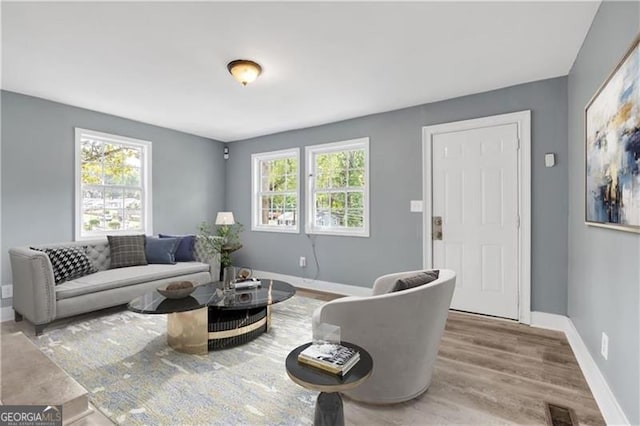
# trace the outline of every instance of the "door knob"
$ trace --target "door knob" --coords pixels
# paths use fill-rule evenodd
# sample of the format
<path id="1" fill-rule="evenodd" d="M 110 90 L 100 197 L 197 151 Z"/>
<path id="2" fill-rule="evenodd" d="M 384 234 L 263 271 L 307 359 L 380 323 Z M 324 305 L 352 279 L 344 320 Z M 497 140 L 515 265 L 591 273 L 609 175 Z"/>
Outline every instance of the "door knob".
<path id="1" fill-rule="evenodd" d="M 432 240 L 442 240 L 443 238 L 442 226 L 443 220 L 442 222 L 442 217 L 436 216 L 432 218 Z"/>

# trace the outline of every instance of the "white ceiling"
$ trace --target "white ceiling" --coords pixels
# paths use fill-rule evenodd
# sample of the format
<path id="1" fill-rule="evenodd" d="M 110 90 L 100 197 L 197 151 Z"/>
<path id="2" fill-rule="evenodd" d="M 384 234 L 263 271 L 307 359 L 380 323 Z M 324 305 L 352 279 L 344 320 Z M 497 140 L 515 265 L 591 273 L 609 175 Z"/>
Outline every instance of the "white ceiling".
<path id="1" fill-rule="evenodd" d="M 407 3 L 137 3 L 2 3 L 2 87 L 6 89 L 225 141 L 229 141 L 350 118 L 568 74 L 600 2 L 591 2 Z M 264 68 L 263 76 L 247 87 L 242 87 L 227 73 L 226 63 L 237 58 L 257 60 Z"/>

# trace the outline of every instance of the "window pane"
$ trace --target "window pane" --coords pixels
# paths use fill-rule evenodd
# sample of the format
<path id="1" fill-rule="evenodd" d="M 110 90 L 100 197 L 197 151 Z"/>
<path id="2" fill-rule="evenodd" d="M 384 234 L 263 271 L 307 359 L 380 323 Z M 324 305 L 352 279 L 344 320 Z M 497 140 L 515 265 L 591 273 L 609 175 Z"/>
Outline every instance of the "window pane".
<path id="1" fill-rule="evenodd" d="M 345 226 L 345 210 L 343 209 L 332 209 L 331 212 L 331 217 L 332 221 L 331 226 L 334 226 L 341 227 Z"/>
<path id="2" fill-rule="evenodd" d="M 267 225 L 277 225 L 277 219 L 280 214 L 277 210 L 272 208 L 273 209 L 269 209 L 268 214 Z"/>
<path id="3" fill-rule="evenodd" d="M 347 183 L 347 169 L 333 169 L 331 172 L 331 188 L 344 188 Z"/>
<path id="4" fill-rule="evenodd" d="M 268 208 L 264 208 L 260 210 L 259 224 L 262 225 L 266 225 L 268 224 L 269 210 Z"/>
<path id="5" fill-rule="evenodd" d="M 283 212 L 277 216 L 277 225 L 282 226 L 294 226 L 295 224 L 296 219 L 295 215 L 295 211 L 288 210 Z"/>
<path id="6" fill-rule="evenodd" d="M 347 219 L 346 226 L 354 228 L 362 228 L 364 225 L 364 218 L 363 211 L 358 209 L 348 209 L 347 212 Z"/>
<path id="7" fill-rule="evenodd" d="M 286 175 L 285 191 L 286 190 L 290 191 L 292 190 L 296 190 L 297 188 L 297 175 L 289 174 L 290 175 Z"/>
<path id="8" fill-rule="evenodd" d="M 142 210 L 142 192 L 133 190 L 126 190 L 124 198 L 124 208 L 131 210 Z"/>
<path id="9" fill-rule="evenodd" d="M 123 167 L 123 181 L 124 185 L 131 186 L 141 186 L 142 182 L 142 176 L 141 169 L 139 168 L 128 166 Z"/>
<path id="10" fill-rule="evenodd" d="M 355 208 L 362 209 L 363 207 L 363 193 L 361 192 L 348 192 L 347 195 L 347 207 L 350 208 Z"/>
<path id="11" fill-rule="evenodd" d="M 124 163 L 126 167 L 141 168 L 142 166 L 142 148 L 133 148 L 129 147 L 123 149 Z"/>
<path id="12" fill-rule="evenodd" d="M 105 213 L 103 217 L 104 227 L 108 230 L 117 230 L 124 229 L 123 226 L 123 198 L 124 191 L 121 189 L 107 189 L 105 192 Z"/>
<path id="13" fill-rule="evenodd" d="M 330 154 L 331 169 L 336 170 L 343 170 L 347 168 L 347 161 L 348 157 L 346 151 L 343 151 Z"/>
<path id="14" fill-rule="evenodd" d="M 104 195 L 102 189 L 86 189 L 82 191 L 82 226 L 85 231 L 95 231 L 102 230 L 102 218 L 104 214 Z"/>
<path id="15" fill-rule="evenodd" d="M 348 167 L 352 169 L 359 168 L 364 168 L 365 166 L 365 154 L 364 150 L 355 150 L 349 152 L 349 165 Z"/>
<path id="16" fill-rule="evenodd" d="M 315 156 L 315 169 L 317 174 L 329 173 L 331 166 L 331 159 L 330 154 L 319 154 Z"/>
<path id="17" fill-rule="evenodd" d="M 327 172 L 321 172 L 317 174 L 315 181 L 315 187 L 319 189 L 327 189 L 331 187 L 330 174 Z"/>
<path id="18" fill-rule="evenodd" d="M 331 209 L 334 210 L 339 209 L 343 210 L 346 206 L 345 197 L 345 193 L 332 193 L 331 196 Z"/>
<path id="19" fill-rule="evenodd" d="M 283 195 L 275 195 L 272 197 L 273 203 L 272 208 L 275 209 L 280 210 L 280 211 L 284 210 L 285 200 L 285 196 Z"/>
<path id="20" fill-rule="evenodd" d="M 121 145 L 109 144 L 105 144 L 104 149 L 103 162 L 104 160 L 104 169 L 105 183 L 110 184 L 119 185 L 123 184 L 123 175 L 124 157 L 123 148 Z"/>
<path id="21" fill-rule="evenodd" d="M 286 173 L 289 174 L 293 175 L 297 175 L 297 168 L 298 170 L 297 164 L 297 160 L 294 158 L 289 158 L 287 159 L 286 160 Z"/>
<path id="22" fill-rule="evenodd" d="M 288 195 L 286 196 L 285 197 L 285 205 L 284 203 L 285 210 L 295 210 L 297 207 L 297 196 L 295 195 Z"/>
<path id="23" fill-rule="evenodd" d="M 315 220 L 315 225 L 318 226 L 323 226 L 323 227 L 332 225 L 331 224 L 331 214 L 330 210 L 324 209 L 319 209 L 316 211 Z"/>
<path id="24" fill-rule="evenodd" d="M 142 215 L 140 210 L 125 210 L 124 215 L 124 228 L 121 229 L 140 231 L 144 231 L 142 224 Z"/>
<path id="25" fill-rule="evenodd" d="M 123 202 L 123 196 L 124 190 L 115 188 L 117 189 L 109 189 L 105 190 L 105 209 L 121 209 L 124 207 Z"/>
<path id="26" fill-rule="evenodd" d="M 83 140 L 81 146 L 81 180 L 82 184 L 98 185 L 102 184 L 102 176 L 103 172 L 102 165 L 102 144 L 96 141 L 90 140 Z"/>
<path id="27" fill-rule="evenodd" d="M 281 174 L 276 174 L 272 173 L 268 178 L 268 191 L 280 192 L 285 190 L 285 175 Z"/>
<path id="28" fill-rule="evenodd" d="M 124 214 L 122 210 L 110 209 L 105 209 L 105 214 L 103 218 L 103 221 L 105 225 L 105 229 L 112 230 L 119 230 L 123 229 L 123 220 Z"/>
<path id="29" fill-rule="evenodd" d="M 315 205 L 317 209 L 321 209 L 325 210 L 330 208 L 330 199 L 329 194 L 325 193 L 318 193 L 317 192 L 316 197 Z"/>
<path id="30" fill-rule="evenodd" d="M 364 180 L 364 169 L 355 169 L 353 170 L 349 170 L 349 176 L 348 183 L 349 187 L 363 187 L 365 183 Z"/>

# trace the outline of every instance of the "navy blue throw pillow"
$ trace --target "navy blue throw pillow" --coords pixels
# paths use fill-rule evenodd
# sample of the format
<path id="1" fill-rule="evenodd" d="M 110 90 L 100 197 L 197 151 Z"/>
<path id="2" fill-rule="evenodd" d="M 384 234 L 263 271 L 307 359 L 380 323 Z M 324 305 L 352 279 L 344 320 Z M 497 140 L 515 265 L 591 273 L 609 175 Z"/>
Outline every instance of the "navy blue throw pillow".
<path id="1" fill-rule="evenodd" d="M 179 243 L 177 249 L 175 253 L 175 262 L 186 262 L 195 261 L 194 247 L 195 247 L 196 235 L 186 235 L 178 236 L 162 234 L 159 234 L 159 238 L 175 238 L 179 239 Z"/>
<path id="2" fill-rule="evenodd" d="M 147 260 L 149 264 L 176 264 L 175 256 L 180 240 L 177 238 L 160 238 L 147 236 L 146 239 L 145 252 Z"/>

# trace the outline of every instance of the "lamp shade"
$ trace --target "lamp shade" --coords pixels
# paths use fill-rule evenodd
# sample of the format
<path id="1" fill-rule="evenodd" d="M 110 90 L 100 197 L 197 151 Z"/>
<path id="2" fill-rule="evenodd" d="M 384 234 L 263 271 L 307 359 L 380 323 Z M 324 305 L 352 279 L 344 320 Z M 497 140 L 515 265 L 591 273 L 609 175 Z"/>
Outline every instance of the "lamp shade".
<path id="1" fill-rule="evenodd" d="M 235 222 L 234 217 L 232 212 L 218 212 L 217 215 L 215 223 L 217 225 L 231 225 L 235 224 Z"/>
<path id="2" fill-rule="evenodd" d="M 244 86 L 254 81 L 261 74 L 262 70 L 261 66 L 255 62 L 248 60 L 234 60 L 227 65 L 228 70 L 233 77 Z"/>

